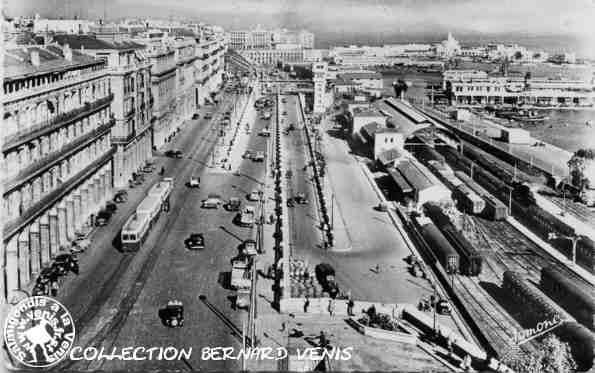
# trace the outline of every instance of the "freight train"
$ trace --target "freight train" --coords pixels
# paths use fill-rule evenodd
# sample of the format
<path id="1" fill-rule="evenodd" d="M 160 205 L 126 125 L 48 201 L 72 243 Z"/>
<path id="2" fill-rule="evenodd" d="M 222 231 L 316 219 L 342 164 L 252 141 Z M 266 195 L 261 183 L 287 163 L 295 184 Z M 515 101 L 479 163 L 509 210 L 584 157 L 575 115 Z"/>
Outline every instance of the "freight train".
<path id="1" fill-rule="evenodd" d="M 460 154 L 455 148 L 441 145 L 438 149 L 452 167 L 465 173 L 469 173 L 473 170 L 474 180 L 501 201 L 508 204 L 513 215 L 520 221 L 544 239 L 548 239 L 549 233 L 556 233 L 563 236 L 575 236 L 576 232 L 573 228 L 545 210 L 538 206 L 531 190 L 526 184 L 513 180 L 511 176 L 493 165 L 491 169 L 486 169 Z M 595 273 L 595 243 L 591 240 L 586 238 L 579 241 L 577 247 L 576 259 L 577 263 L 592 273 Z M 555 246 L 568 257 L 570 257 L 570 244 L 568 240 L 559 240 Z"/>
<path id="2" fill-rule="evenodd" d="M 595 290 L 593 286 L 578 279 L 572 278 L 562 272 L 559 267 L 553 265 L 542 268 L 541 273 L 540 285 L 546 294 L 556 301 L 581 323 L 590 329 L 595 331 L 595 300 L 593 296 Z"/>
<path id="3" fill-rule="evenodd" d="M 442 209 L 437 205 L 433 203 L 426 203 L 424 206 L 425 212 L 439 229 L 448 242 L 456 249 L 460 256 L 460 260 L 459 267 L 461 274 L 468 276 L 478 276 L 481 272 L 483 259 L 481 255 L 452 223 L 447 215 L 443 213 Z"/>
<path id="4" fill-rule="evenodd" d="M 531 323 L 547 321 L 555 321 L 561 324 L 552 331 L 563 341 L 569 344 L 574 358 L 580 371 L 588 371 L 593 365 L 595 340 L 591 331 L 574 320 L 572 316 L 555 303 L 534 285 L 523 277 L 520 273 L 509 271 L 505 271 L 503 275 L 503 281 L 502 286 L 505 291 L 509 293 L 512 299 L 523 311 L 521 316 L 525 317 L 524 323 Z"/>

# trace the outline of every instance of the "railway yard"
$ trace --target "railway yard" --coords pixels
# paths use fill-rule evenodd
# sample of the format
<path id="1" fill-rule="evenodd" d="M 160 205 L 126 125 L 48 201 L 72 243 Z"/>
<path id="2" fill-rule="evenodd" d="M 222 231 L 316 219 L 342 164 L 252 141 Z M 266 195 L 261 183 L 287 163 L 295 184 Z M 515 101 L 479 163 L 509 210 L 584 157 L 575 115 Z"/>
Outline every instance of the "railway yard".
<path id="1" fill-rule="evenodd" d="M 595 224 L 595 213 L 589 208 L 545 186 L 548 177 L 528 164 L 510 162 L 486 151 L 471 142 L 463 141 L 455 148 L 443 135 L 421 130 L 407 140 L 404 147 L 414 156 L 406 161 L 396 161 L 377 181 L 385 190 L 386 196 L 408 207 L 413 223 L 407 225 L 408 232 L 423 249 L 420 253 L 435 271 L 443 274 L 441 281 L 451 294 L 454 302 L 479 337 L 486 350 L 500 357 L 536 351 L 539 338 L 517 345 L 514 340 L 518 333 L 556 315 L 562 322 L 556 334 L 570 345 L 580 370 L 591 367 L 593 359 L 593 320 L 594 306 L 593 293 L 594 251 L 592 237 L 582 237 L 576 248 L 575 264 L 561 262 L 557 256 L 543 246 L 543 241 L 572 261 L 570 243 L 563 239 L 579 235 L 566 214 L 592 228 Z M 436 197 L 427 199 L 428 182 L 418 183 L 421 178 L 449 189 L 451 198 Z M 556 213 L 539 202 L 542 197 L 551 202 L 565 213 Z M 412 161 L 420 175 L 411 175 Z M 393 179 L 392 188 L 387 189 L 386 177 Z M 551 239 L 553 233 L 559 239 Z"/>

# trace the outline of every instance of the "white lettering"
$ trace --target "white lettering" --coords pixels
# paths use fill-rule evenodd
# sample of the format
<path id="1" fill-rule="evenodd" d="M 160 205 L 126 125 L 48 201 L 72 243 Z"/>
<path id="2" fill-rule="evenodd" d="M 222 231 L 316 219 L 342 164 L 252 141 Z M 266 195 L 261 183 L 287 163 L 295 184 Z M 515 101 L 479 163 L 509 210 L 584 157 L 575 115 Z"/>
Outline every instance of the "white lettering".
<path id="1" fill-rule="evenodd" d="M 176 359 L 177 353 L 177 349 L 174 347 L 170 347 L 172 346 L 165 348 L 163 355 L 164 355 L 165 360 L 170 361 Z M 168 354 L 169 352 L 169 356 L 168 358 Z M 172 354 L 173 352 L 173 356 Z"/>
<path id="2" fill-rule="evenodd" d="M 74 361 L 78 360 L 82 360 L 83 358 L 83 356 L 78 357 L 74 357 L 75 351 L 82 351 L 82 347 L 78 346 L 74 347 L 73 347 L 70 352 L 70 357 L 69 355 L 70 360 L 74 360 Z"/>
<path id="3" fill-rule="evenodd" d="M 143 347 L 138 347 L 133 350 L 133 360 L 139 361 L 144 360 L 146 360 L 146 358 L 145 356 L 139 357 L 137 353 L 140 349 L 140 351 L 144 351 L 146 349 Z"/>

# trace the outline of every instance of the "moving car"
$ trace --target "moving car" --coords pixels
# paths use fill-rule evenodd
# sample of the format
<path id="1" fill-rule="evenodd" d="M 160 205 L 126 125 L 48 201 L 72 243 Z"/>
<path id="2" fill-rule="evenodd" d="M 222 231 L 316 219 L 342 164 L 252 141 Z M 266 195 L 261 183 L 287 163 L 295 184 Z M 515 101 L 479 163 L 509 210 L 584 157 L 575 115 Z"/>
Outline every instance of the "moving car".
<path id="1" fill-rule="evenodd" d="M 233 197 L 226 203 L 225 208 L 229 211 L 239 211 L 240 209 L 241 203 L 240 199 L 236 197 Z"/>
<path id="2" fill-rule="evenodd" d="M 117 203 L 125 203 L 127 200 L 127 191 L 125 190 L 120 190 L 116 192 L 116 193 L 113 200 Z"/>
<path id="3" fill-rule="evenodd" d="M 172 300 L 167 303 L 165 308 L 159 310 L 158 315 L 164 325 L 170 327 L 182 327 L 184 322 L 184 307 L 182 302 L 177 300 Z"/>
<path id="4" fill-rule="evenodd" d="M 192 188 L 199 188 L 200 186 L 200 182 L 198 178 L 196 177 L 191 177 L 188 183 L 188 186 Z"/>
<path id="5" fill-rule="evenodd" d="M 172 158 L 182 158 L 183 155 L 182 151 L 178 150 L 169 150 L 165 152 L 165 155 Z"/>
<path id="6" fill-rule="evenodd" d="M 263 162 L 264 160 L 264 152 L 260 151 L 259 151 L 253 156 L 252 160 L 255 162 Z"/>
<path id="7" fill-rule="evenodd" d="M 264 128 L 259 134 L 261 136 L 266 137 L 270 137 L 271 135 L 271 133 L 268 127 Z"/>
<path id="8" fill-rule="evenodd" d="M 204 237 L 203 233 L 192 233 L 185 241 L 186 247 L 191 250 L 201 250 L 205 248 L 205 244 Z"/>
<path id="9" fill-rule="evenodd" d="M 200 119 L 198 118 L 200 117 L 198 113 L 194 113 L 192 117 L 193 121 L 194 120 Z"/>
<path id="10" fill-rule="evenodd" d="M 222 203 L 221 197 L 219 195 L 215 194 L 209 194 L 207 199 L 202 201 L 202 207 L 205 208 L 218 208 Z"/>
<path id="11" fill-rule="evenodd" d="M 304 193 L 298 193 L 294 198 L 296 203 L 301 204 L 308 204 L 308 202 L 307 198 L 306 198 Z"/>

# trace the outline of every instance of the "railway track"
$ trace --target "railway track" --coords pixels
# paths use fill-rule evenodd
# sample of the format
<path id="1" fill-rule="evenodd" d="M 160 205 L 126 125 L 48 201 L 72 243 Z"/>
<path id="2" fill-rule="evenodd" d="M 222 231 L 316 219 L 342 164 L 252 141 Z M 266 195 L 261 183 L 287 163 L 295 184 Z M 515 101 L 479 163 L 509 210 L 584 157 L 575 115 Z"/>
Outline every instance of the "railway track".
<path id="1" fill-rule="evenodd" d="M 595 213 L 590 209 L 582 204 L 576 203 L 574 201 L 555 196 L 544 196 L 558 207 L 564 211 L 568 212 L 576 218 L 591 226 L 595 226 Z"/>
<path id="2" fill-rule="evenodd" d="M 472 316 L 481 327 L 482 331 L 494 350 L 499 354 L 509 350 L 513 342 L 515 331 L 524 329 L 476 282 L 471 278 L 463 276 L 455 276 L 454 285 L 453 289 L 463 302 Z M 520 348 L 526 352 L 532 352 L 536 350 L 531 344 Z"/>
<path id="3" fill-rule="evenodd" d="M 534 281 L 539 282 L 541 268 L 552 263 L 552 261 L 539 253 L 537 247 L 513 228 L 510 224 L 504 221 L 488 221 L 476 218 L 473 218 L 476 223 L 479 230 L 482 231 L 487 242 L 492 248 L 495 257 L 504 265 L 505 269 L 524 273 Z"/>

